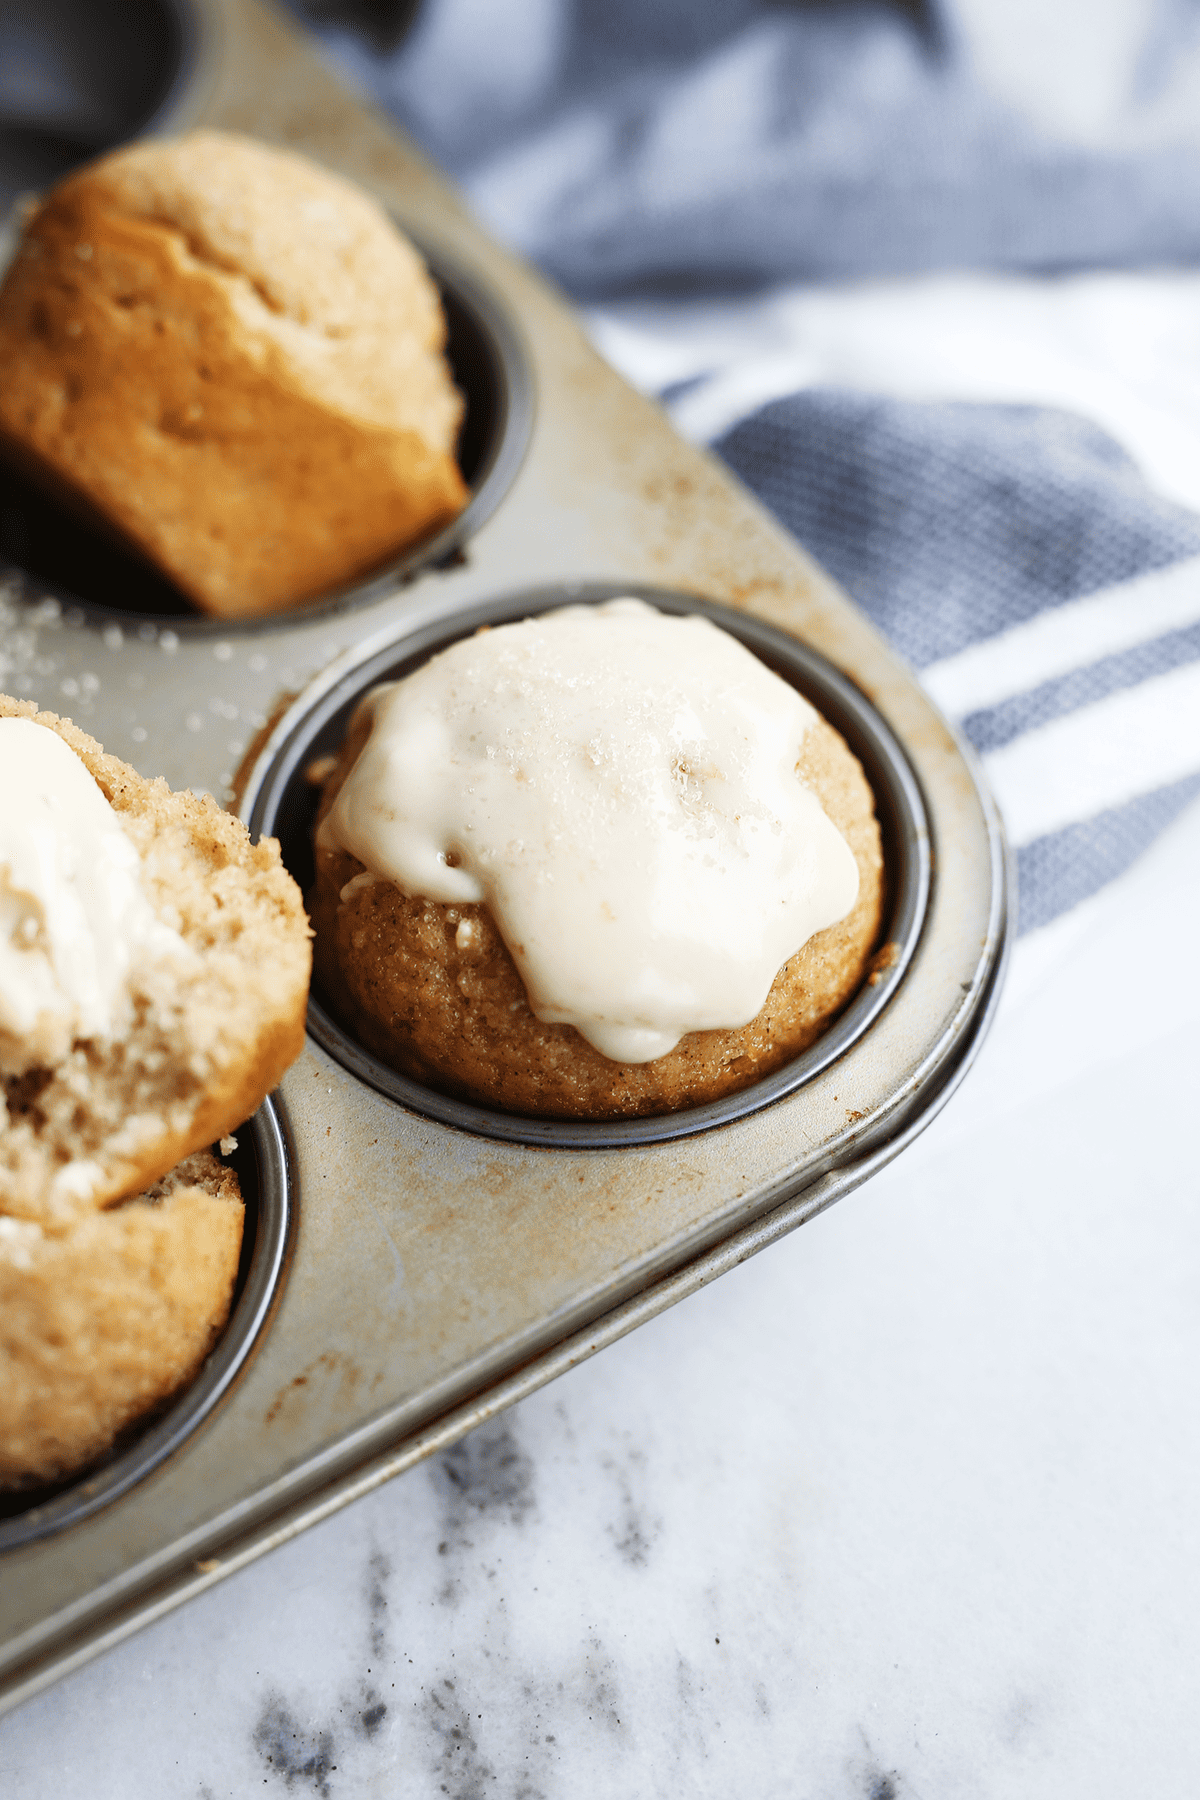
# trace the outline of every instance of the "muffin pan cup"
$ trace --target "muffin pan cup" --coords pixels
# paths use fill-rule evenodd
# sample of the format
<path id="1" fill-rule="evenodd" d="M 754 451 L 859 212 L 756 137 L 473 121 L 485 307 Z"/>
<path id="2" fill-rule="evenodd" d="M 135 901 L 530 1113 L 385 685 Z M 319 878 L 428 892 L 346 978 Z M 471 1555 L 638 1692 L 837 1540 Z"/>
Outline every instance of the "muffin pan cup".
<path id="1" fill-rule="evenodd" d="M 376 192 L 465 298 L 512 379 L 477 476 L 488 497 L 444 550 L 293 615 L 238 623 L 136 614 L 25 575 L 0 584 L 0 651 L 5 686 L 67 715 L 145 773 L 214 793 L 289 837 L 299 764 L 355 693 L 380 672 L 469 628 L 472 620 L 622 592 L 733 608 L 748 635 L 779 632 L 854 715 L 890 837 L 894 959 L 856 1005 L 872 1015 L 826 1059 L 819 1045 L 801 1080 L 728 1117 L 579 1139 L 446 1111 L 426 1095 L 398 1090 L 312 1015 L 308 1045 L 270 1103 L 290 1224 L 258 1333 L 220 1390 L 93 1506 L 79 1500 L 0 1553 L 0 1706 L 9 1705 L 455 1437 L 822 1210 L 895 1156 L 945 1102 L 970 1062 L 997 998 L 1008 934 L 1007 863 L 1000 822 L 970 754 L 866 620 L 754 500 L 598 359 L 566 306 L 543 282 L 484 238 L 449 188 L 390 127 L 343 90 L 285 18 L 254 0 L 206 0 L 196 7 L 195 71 L 168 128 L 214 123 L 297 146 Z"/>
<path id="2" fill-rule="evenodd" d="M 195 76 L 199 16 L 187 0 L 123 0 L 108 13 L 93 0 L 41 0 L 35 21 L 30 18 L 31 8 L 5 7 L 0 14 L 0 69 L 4 73 L 0 136 L 0 216 L 22 192 L 48 186 L 75 165 L 102 152 L 135 133 L 150 131 L 170 116 Z"/>

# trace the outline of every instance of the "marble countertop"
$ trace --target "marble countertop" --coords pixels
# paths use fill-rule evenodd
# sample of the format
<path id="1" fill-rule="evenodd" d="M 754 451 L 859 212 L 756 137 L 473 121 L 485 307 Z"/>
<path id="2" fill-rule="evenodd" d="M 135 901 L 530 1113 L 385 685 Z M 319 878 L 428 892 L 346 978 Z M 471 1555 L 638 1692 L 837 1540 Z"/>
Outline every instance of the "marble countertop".
<path id="1" fill-rule="evenodd" d="M 1200 1504 L 1200 1183 L 1185 1112 L 1200 1083 L 1200 972 L 1191 953 L 1200 870 L 1200 809 L 1193 809 L 1126 878 L 1056 925 L 1021 942 L 999 1019 L 976 1069 L 942 1116 L 898 1163 L 830 1212 L 480 1431 L 164 1620 L 0 1721 L 0 1793 L 26 1800 L 224 1800 L 224 1796 L 603 1797 L 755 1795 L 755 1800 L 1029 1800 L 1195 1793 L 1200 1567 L 1193 1549 Z"/>

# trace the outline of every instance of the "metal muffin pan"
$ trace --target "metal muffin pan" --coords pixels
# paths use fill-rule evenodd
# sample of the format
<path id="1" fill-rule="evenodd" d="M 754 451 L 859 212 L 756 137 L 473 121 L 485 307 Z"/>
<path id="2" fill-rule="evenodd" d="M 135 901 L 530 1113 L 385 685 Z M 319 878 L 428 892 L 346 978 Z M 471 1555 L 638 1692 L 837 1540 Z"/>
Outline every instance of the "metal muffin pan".
<path id="1" fill-rule="evenodd" d="M 1008 933 L 1007 861 L 999 819 L 970 754 L 866 620 L 752 498 L 600 362 L 561 299 L 480 233 L 453 192 L 390 127 L 343 90 L 284 17 L 257 0 L 195 0 L 193 73 L 167 126 L 221 125 L 301 148 L 374 191 L 417 239 L 490 348 L 466 379 L 477 421 L 492 409 L 472 507 L 445 545 L 425 545 L 371 582 L 285 617 L 232 623 L 112 606 L 34 570 L 0 581 L 0 683 L 76 720 L 142 772 L 239 801 L 242 816 L 294 830 L 286 809 L 301 762 L 364 684 L 488 616 L 515 616 L 545 604 L 633 591 L 673 607 L 707 601 L 733 610 L 741 633 L 798 668 L 867 763 L 889 836 L 897 962 L 843 1017 L 843 1032 L 761 1105 L 677 1136 L 546 1143 L 528 1122 L 442 1114 L 426 1092 L 398 1090 L 327 1033 L 314 1006 L 308 1045 L 255 1126 L 260 1165 L 272 1156 L 286 1221 L 256 1329 L 240 1349 L 249 1284 L 214 1361 L 191 1392 L 107 1470 L 44 1504 L 36 1533 L 0 1538 L 0 1708 L 20 1698 L 453 1438 L 823 1209 L 892 1158 L 944 1103 L 969 1063 L 997 999 Z"/>
<path id="2" fill-rule="evenodd" d="M 925 917 L 931 874 L 928 824 L 918 784 L 898 742 L 865 698 L 818 654 L 763 621 L 702 600 L 641 586 L 636 595 L 667 613 L 701 612 L 736 637 L 804 695 L 848 741 L 868 774 L 880 820 L 888 881 L 885 925 L 878 943 L 889 952 L 835 1022 L 809 1049 L 757 1083 L 715 1102 L 666 1114 L 597 1123 L 530 1118 L 467 1103 L 396 1073 L 355 1040 L 332 1015 L 316 982 L 309 1000 L 308 1027 L 314 1040 L 352 1074 L 401 1104 L 456 1128 L 499 1139 L 559 1149 L 604 1148 L 671 1140 L 730 1123 L 792 1092 L 842 1055 L 884 1009 L 911 962 Z M 498 600 L 402 638 L 348 673 L 297 720 L 256 794 L 248 820 L 252 833 L 279 837 L 286 864 L 306 893 L 314 877 L 311 841 L 318 796 L 304 775 L 311 761 L 339 748 L 358 700 L 377 683 L 402 678 L 451 642 L 478 629 L 540 614 L 567 604 L 596 603 L 630 592 L 591 584 L 568 592 L 552 589 Z"/>

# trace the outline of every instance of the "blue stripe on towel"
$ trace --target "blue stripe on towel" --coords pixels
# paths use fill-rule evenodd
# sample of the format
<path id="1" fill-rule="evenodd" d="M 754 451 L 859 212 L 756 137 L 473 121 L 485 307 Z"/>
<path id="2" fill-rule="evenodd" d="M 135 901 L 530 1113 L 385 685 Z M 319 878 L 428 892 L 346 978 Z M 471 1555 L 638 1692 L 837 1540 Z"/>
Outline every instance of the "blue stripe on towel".
<path id="1" fill-rule="evenodd" d="M 1131 459 L 1105 431 L 1083 419 L 1054 409 L 967 403 L 920 403 L 824 388 L 773 402 L 726 434 L 714 448 L 841 583 L 909 660 L 921 667 L 1032 618 L 1050 606 L 1103 589 L 1200 552 L 1200 516 L 1148 489 Z"/>
<path id="2" fill-rule="evenodd" d="M 1021 847 L 1017 853 L 1018 930 L 1022 934 L 1041 926 L 1093 895 L 1127 869 L 1180 814 L 1189 803 L 1200 796 L 1200 770 L 1179 781 Z"/>
<path id="3" fill-rule="evenodd" d="M 986 709 L 969 713 L 962 721 L 963 730 L 981 754 L 997 749 L 1028 731 L 1084 706 L 1200 657 L 1200 622 L 1089 664 Z M 1198 757 L 1200 761 L 1200 723 L 1197 724 Z M 1080 644 L 1081 653 L 1086 654 L 1086 645 Z"/>

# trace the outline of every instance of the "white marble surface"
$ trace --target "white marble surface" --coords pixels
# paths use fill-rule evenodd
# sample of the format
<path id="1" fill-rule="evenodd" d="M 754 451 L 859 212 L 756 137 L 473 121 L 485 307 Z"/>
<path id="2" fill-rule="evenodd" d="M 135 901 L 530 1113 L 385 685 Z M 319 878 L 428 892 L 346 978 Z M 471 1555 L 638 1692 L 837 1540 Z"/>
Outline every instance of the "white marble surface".
<path id="1" fill-rule="evenodd" d="M 1075 1795 L 1192 1797 L 1199 1754 L 1200 1563 L 1194 1553 L 1200 1507 L 1200 1197 L 1190 1110 L 1200 1078 L 1200 969 L 1193 951 L 1200 872 L 1200 811 L 1195 810 L 1117 887 L 1022 948 L 1001 1017 L 978 1066 L 940 1120 L 894 1167 L 829 1213 L 426 1466 L 420 1467 L 0 1721 L 0 1794 L 27 1800 L 213 1800 L 257 1794 L 520 1800 L 693 1795 L 818 1800 L 1071 1800 Z"/>

